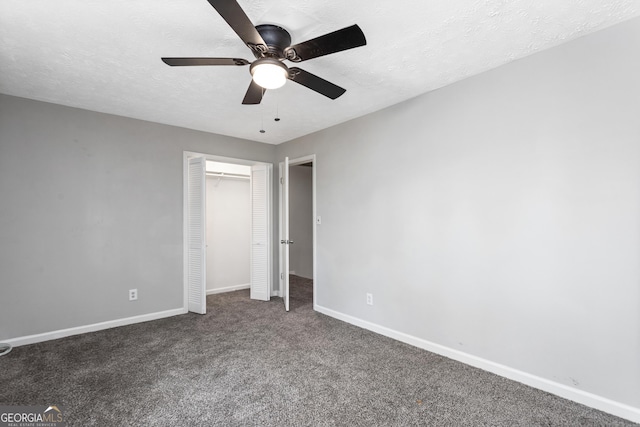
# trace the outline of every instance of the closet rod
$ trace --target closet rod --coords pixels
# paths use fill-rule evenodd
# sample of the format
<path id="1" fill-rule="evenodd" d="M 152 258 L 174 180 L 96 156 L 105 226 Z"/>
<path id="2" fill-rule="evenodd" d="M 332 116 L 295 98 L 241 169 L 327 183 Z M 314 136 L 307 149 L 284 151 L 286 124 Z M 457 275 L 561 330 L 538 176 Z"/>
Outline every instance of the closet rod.
<path id="1" fill-rule="evenodd" d="M 216 176 L 222 178 L 226 177 L 228 178 L 232 178 L 249 179 L 250 177 L 249 175 L 237 174 L 230 173 L 216 172 L 208 172 L 207 170 L 206 174 L 212 176 Z"/>

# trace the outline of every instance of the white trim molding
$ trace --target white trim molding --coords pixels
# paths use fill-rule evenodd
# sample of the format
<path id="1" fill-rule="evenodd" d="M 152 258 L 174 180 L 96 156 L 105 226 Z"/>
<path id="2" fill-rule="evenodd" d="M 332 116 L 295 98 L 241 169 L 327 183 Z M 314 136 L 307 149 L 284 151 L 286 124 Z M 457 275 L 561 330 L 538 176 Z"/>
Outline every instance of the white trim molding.
<path id="1" fill-rule="evenodd" d="M 208 289 L 206 292 L 207 296 L 208 295 L 231 292 L 244 289 L 248 289 L 250 288 L 250 284 L 242 284 L 240 285 L 236 285 L 219 288 L 213 289 Z"/>
<path id="2" fill-rule="evenodd" d="M 587 406 L 640 424 L 640 408 L 635 407 L 537 376 L 454 349 L 407 334 L 392 329 L 314 304 L 314 310 L 337 319 L 382 335 L 449 358 L 547 392 Z"/>
<path id="3" fill-rule="evenodd" d="M 106 329 L 155 320 L 187 313 L 187 309 L 182 308 L 152 313 L 114 320 L 76 327 L 54 331 L 31 335 L 0 341 L 8 343 L 14 347 L 32 344 L 86 333 L 99 331 Z"/>

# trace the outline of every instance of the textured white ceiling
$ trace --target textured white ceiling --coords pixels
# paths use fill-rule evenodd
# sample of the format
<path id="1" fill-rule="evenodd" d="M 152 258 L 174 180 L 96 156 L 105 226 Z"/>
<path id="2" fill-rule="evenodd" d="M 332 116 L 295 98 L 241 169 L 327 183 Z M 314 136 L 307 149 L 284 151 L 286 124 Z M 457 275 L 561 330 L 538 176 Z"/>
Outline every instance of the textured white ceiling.
<path id="1" fill-rule="evenodd" d="M 352 119 L 619 22 L 640 15 L 638 0 L 415 0 L 393 1 L 360 0 L 340 1 L 314 0 L 237 0 L 254 24 L 275 23 L 289 30 L 294 44 L 357 23 L 366 35 L 367 46 L 299 63 L 300 67 L 347 89 L 345 95 L 333 101 L 290 81 L 281 89 L 267 92 L 260 106 L 241 105 L 250 80 L 249 67 L 170 67 L 161 62 L 160 56 L 200 56 L 253 58 L 249 50 L 206 0 L 110 0 L 0 0 L 0 92 L 7 94 L 258 141 L 277 144 Z M 281 121 L 275 123 L 276 109 Z M 258 133 L 263 125 L 266 133 Z"/>

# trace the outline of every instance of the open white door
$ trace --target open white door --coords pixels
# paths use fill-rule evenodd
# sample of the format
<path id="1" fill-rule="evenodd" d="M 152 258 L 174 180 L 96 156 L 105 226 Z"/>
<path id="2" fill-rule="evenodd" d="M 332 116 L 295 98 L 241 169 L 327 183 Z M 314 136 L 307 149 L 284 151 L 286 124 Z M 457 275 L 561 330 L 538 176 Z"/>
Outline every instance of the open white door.
<path id="1" fill-rule="evenodd" d="M 187 230 L 188 236 L 188 259 L 187 263 L 188 297 L 188 310 L 200 314 L 206 314 L 206 236 L 205 232 L 206 220 L 206 202 L 205 157 L 188 158 L 188 183 L 187 204 L 188 226 Z"/>
<path id="2" fill-rule="evenodd" d="M 289 245 L 294 243 L 289 238 L 289 160 L 286 156 L 284 162 L 280 164 L 280 200 L 281 204 L 280 209 L 280 264 L 281 294 L 283 298 L 286 311 L 289 311 Z"/>
<path id="3" fill-rule="evenodd" d="M 252 166 L 251 177 L 251 237 L 250 274 L 250 298 L 258 300 L 268 301 L 270 298 L 271 279 L 269 226 L 269 193 L 270 177 L 268 165 L 261 164 Z"/>

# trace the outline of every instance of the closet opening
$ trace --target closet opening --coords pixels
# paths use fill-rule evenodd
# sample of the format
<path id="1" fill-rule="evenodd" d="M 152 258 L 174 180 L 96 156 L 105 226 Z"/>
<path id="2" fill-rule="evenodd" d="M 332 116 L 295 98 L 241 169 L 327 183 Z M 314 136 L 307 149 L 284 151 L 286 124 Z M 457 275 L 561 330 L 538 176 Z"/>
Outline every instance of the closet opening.
<path id="1" fill-rule="evenodd" d="M 207 295 L 218 294 L 249 288 L 249 299 L 267 301 L 271 298 L 272 269 L 272 223 L 271 212 L 272 164 L 241 159 L 228 158 L 200 153 L 183 152 L 184 176 L 184 223 L 183 230 L 184 310 L 204 315 L 207 311 Z"/>
<path id="2" fill-rule="evenodd" d="M 207 160 L 205 176 L 206 186 L 206 222 L 205 226 L 206 234 L 206 294 L 208 295 L 250 288 L 251 213 L 250 185 L 251 171 L 250 166 L 218 162 Z"/>

